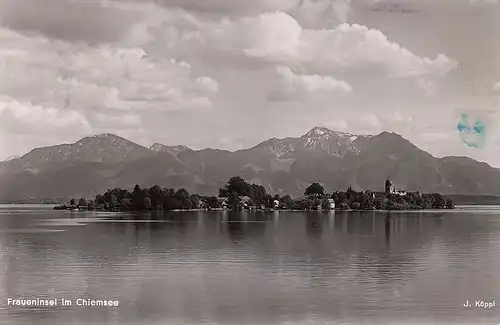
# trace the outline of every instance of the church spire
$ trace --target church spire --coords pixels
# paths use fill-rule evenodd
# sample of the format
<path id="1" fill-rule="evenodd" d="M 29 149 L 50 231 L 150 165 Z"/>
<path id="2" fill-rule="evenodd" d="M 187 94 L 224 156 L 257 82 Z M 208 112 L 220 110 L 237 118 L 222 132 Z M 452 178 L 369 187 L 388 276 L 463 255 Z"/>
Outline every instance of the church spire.
<path id="1" fill-rule="evenodd" d="M 393 185 L 390 179 L 390 177 L 388 177 L 385 183 L 385 193 L 388 194 L 392 193 L 393 191 Z"/>

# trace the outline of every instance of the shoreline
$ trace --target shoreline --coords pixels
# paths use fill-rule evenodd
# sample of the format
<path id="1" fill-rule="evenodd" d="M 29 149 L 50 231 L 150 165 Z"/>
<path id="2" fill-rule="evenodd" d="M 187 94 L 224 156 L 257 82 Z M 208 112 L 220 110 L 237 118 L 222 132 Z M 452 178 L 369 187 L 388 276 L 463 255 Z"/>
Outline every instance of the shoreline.
<path id="1" fill-rule="evenodd" d="M 236 211 L 220 209 L 214 209 L 210 210 L 204 209 L 189 209 L 183 210 L 179 209 L 173 210 L 115 210 L 95 209 L 91 210 L 55 209 L 59 211 L 82 212 L 104 212 L 129 213 L 138 212 L 136 213 L 153 212 L 218 212 L 377 212 L 390 212 L 419 212 L 430 211 L 434 212 L 439 211 L 444 211 L 455 210 L 455 208 L 451 209 L 447 208 L 437 209 L 415 209 L 393 210 L 380 210 L 376 209 L 366 210 L 356 209 L 343 210 L 339 209 L 325 210 L 295 210 L 291 209 L 271 210 L 263 210 L 259 209 L 253 210 L 246 210 Z"/>

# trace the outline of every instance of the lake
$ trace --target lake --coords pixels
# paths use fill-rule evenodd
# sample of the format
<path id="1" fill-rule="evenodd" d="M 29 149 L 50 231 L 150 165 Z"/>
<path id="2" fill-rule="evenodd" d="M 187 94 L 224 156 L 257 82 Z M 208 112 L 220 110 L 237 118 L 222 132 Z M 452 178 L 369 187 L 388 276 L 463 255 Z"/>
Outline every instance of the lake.
<path id="1" fill-rule="evenodd" d="M 455 210 L 387 213 L 383 212 L 281 212 L 215 213 L 193 212 L 127 214 L 86 212 L 52 211 L 51 207 L 6 205 L 0 208 L 0 324 L 14 325 L 124 324 L 158 325 L 171 324 L 256 324 L 500 324 L 500 207 L 459 207 Z M 8 306 L 8 299 L 65 299 L 72 302 L 72 306 Z M 119 301 L 116 307 L 85 307 L 75 305 L 78 298 Z M 496 301 L 497 307 L 488 309 L 463 306 L 466 301 L 472 304 L 476 301 Z"/>

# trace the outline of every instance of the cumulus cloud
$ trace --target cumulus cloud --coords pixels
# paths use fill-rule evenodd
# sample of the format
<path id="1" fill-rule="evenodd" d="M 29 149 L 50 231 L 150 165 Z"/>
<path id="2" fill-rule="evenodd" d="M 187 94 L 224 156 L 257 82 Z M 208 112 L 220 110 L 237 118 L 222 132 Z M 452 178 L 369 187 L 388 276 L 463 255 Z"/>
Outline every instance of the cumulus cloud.
<path id="1" fill-rule="evenodd" d="M 301 5 L 287 12 L 300 22 L 308 26 L 316 26 L 325 25 L 334 26 L 338 24 L 347 22 L 351 13 L 352 13 L 351 0 L 302 0 Z"/>
<path id="2" fill-rule="evenodd" d="M 338 118 L 324 123 L 326 127 L 336 131 L 346 131 L 348 127 L 348 125 L 346 121 L 344 119 Z"/>
<path id="3" fill-rule="evenodd" d="M 200 77 L 195 80 L 195 81 L 200 84 L 201 84 L 201 86 L 209 92 L 218 92 L 219 88 L 219 85 L 216 81 L 209 77 Z"/>
<path id="4" fill-rule="evenodd" d="M 470 0 L 470 4 L 474 5 L 487 4 L 498 4 L 498 0 Z"/>
<path id="5" fill-rule="evenodd" d="M 202 1 L 196 0 L 157 0 L 156 3 L 168 7 L 179 7 L 193 11 L 231 14 L 246 15 L 272 11 L 284 11 L 292 9 L 300 4 L 302 0 L 254 0 L 250 1 L 246 0 L 233 0 L 229 1 L 223 0 L 206 0 Z M 137 0 L 135 1 L 139 2 L 142 0 Z"/>
<path id="6" fill-rule="evenodd" d="M 351 0 L 334 0 L 336 1 L 331 1 L 331 6 L 335 13 L 338 19 L 343 23 L 347 22 L 348 16 L 352 10 L 351 5 Z"/>
<path id="7" fill-rule="evenodd" d="M 496 92 L 500 92 L 500 82 L 497 82 L 493 85 L 492 90 Z"/>
<path id="8" fill-rule="evenodd" d="M 309 72 L 340 73 L 361 71 L 365 74 L 378 73 L 382 70 L 390 77 L 405 77 L 429 75 L 443 76 L 458 66 L 458 62 L 440 53 L 435 59 L 417 56 L 409 50 L 390 40 L 379 30 L 371 29 L 366 26 L 355 24 L 342 24 L 333 29 L 325 30 L 305 29 L 291 16 L 283 12 L 261 14 L 260 16 L 247 17 L 237 20 L 227 20 L 223 23 L 204 33 L 197 34 L 203 44 L 211 44 L 215 50 L 220 51 L 228 55 L 244 55 L 252 59 L 257 59 L 270 63 L 292 66 L 299 66 Z"/>
<path id="9" fill-rule="evenodd" d="M 126 33 L 137 18 L 137 13 L 128 12 L 119 12 L 110 8 L 103 8 L 100 1 L 48 0 L 41 1 L 35 0 L 2 0 L 0 4 L 0 25 L 19 31 L 44 35 L 49 38 L 71 41 L 86 41 L 94 43 L 118 41 Z"/>
<path id="10" fill-rule="evenodd" d="M 351 85 L 344 81 L 340 81 L 328 76 L 296 74 L 288 67 L 278 67 L 277 71 L 281 78 L 282 85 L 282 89 L 271 92 L 268 96 L 268 99 L 272 101 L 277 101 L 317 99 L 324 99 L 329 97 L 332 95 L 342 93 L 350 93 L 354 90 Z"/>
<path id="11" fill-rule="evenodd" d="M 382 122 L 380 118 L 376 114 L 370 113 L 362 113 L 362 112 L 358 115 L 352 116 L 347 119 L 347 124 L 349 125 L 349 129 L 347 131 L 352 133 L 359 134 L 376 134 L 380 132 L 383 128 Z"/>
<path id="12" fill-rule="evenodd" d="M 91 127 L 85 116 L 78 112 L 57 109 L 52 107 L 45 107 L 34 105 L 28 102 L 19 102 L 11 98 L 4 97 L 0 101 L 0 125 L 3 133 L 22 134 L 49 134 L 54 132 L 54 130 L 66 132 L 70 132 L 74 134 L 84 134 L 90 131 Z"/>
<path id="13" fill-rule="evenodd" d="M 448 140 L 452 138 L 452 135 L 448 133 L 424 133 L 420 135 L 420 138 L 425 142 L 432 142 L 439 141 Z"/>
<path id="14" fill-rule="evenodd" d="M 126 0 L 44 0 L 0 0 L 0 75 L 0 95 L 4 95 L 0 120 L 3 140 L 12 132 L 31 132 L 34 136 L 11 135 L 33 145 L 39 145 L 37 133 L 55 143 L 71 140 L 74 133 L 116 132 L 137 142 L 160 137 L 172 142 L 199 143 L 201 147 L 224 145 L 214 138 L 242 137 L 246 128 L 235 128 L 230 121 L 245 119 L 249 124 L 262 122 L 262 117 L 276 112 L 259 134 L 276 135 L 275 123 L 282 123 L 281 135 L 294 135 L 294 129 L 331 120 L 332 127 L 354 133 L 375 133 L 381 130 L 417 132 L 416 121 L 433 116 L 432 127 L 420 135 L 444 132 L 437 126 L 445 115 L 442 103 L 449 97 L 455 98 L 461 94 L 478 95 L 461 78 L 477 84 L 474 76 L 488 74 L 495 80 L 494 57 L 481 57 L 481 64 L 474 64 L 475 56 L 452 43 L 478 43 L 469 37 L 485 30 L 484 43 L 494 44 L 487 27 L 494 11 L 490 5 L 479 6 L 471 11 L 469 0 L 412 1 L 382 0 L 383 14 L 370 10 L 372 0 Z M 490 14 L 480 26 L 474 23 L 480 10 Z M 417 12 L 414 16 L 385 15 L 398 10 Z M 449 73 L 458 66 L 455 55 L 465 64 L 461 71 Z M 308 104 L 317 108 L 314 115 L 304 111 Z M 451 9 L 457 16 L 443 24 Z M 480 43 L 481 53 L 495 53 Z M 271 109 L 276 106 L 288 109 L 286 114 Z M 430 113 L 430 102 L 440 109 Z M 475 96 L 471 107 L 477 106 L 479 96 Z M 350 19 L 355 17 L 357 24 L 346 24 Z M 213 102 L 217 104 L 217 110 L 209 111 Z M 317 101 L 334 98 L 334 110 L 330 101 Z M 255 138 L 254 134 L 247 134 L 244 139 Z M 438 38 L 447 35 L 448 43 Z M 416 22 L 416 14 L 425 24 Z M 54 130 L 51 136 L 44 128 Z M 211 134 L 213 129 L 219 129 L 218 134 Z"/>
<path id="15" fill-rule="evenodd" d="M 22 102 L 29 102 L 32 106 L 22 106 L 26 109 L 46 108 L 50 112 L 64 109 L 86 117 L 91 125 L 99 127 L 100 123 L 114 123 L 118 129 L 121 122 L 136 127 L 135 118 L 127 117 L 128 114 L 143 114 L 158 111 L 175 111 L 189 109 L 206 109 L 211 107 L 209 96 L 218 90 L 218 82 L 208 77 L 192 78 L 190 65 L 185 62 L 163 57 L 151 57 L 141 48 L 124 48 L 111 44 L 104 44 L 96 46 L 52 40 L 43 37 L 26 36 L 7 29 L 0 29 L 0 46 L 6 50 L 0 50 L 0 93 Z"/>
<path id="16" fill-rule="evenodd" d="M 416 82 L 418 88 L 422 90 L 423 94 L 428 98 L 436 98 L 438 95 L 437 89 L 437 85 L 432 80 L 420 78 Z"/>

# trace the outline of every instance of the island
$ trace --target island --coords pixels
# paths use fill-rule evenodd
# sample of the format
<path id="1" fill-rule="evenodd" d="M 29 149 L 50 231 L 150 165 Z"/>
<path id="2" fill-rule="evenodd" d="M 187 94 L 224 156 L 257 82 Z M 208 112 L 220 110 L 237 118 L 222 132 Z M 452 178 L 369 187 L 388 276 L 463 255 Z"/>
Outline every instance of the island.
<path id="1" fill-rule="evenodd" d="M 389 177 L 384 183 L 384 191 L 380 192 L 364 190 L 359 192 L 349 188 L 345 191 L 338 191 L 328 194 L 320 183 L 314 182 L 305 189 L 304 196 L 295 198 L 290 195 L 269 194 L 263 185 L 250 184 L 240 177 L 231 177 L 225 186 L 219 190 L 218 196 L 204 196 L 189 193 L 186 189 L 163 188 L 157 185 L 149 188 L 142 188 L 137 184 L 131 192 L 120 188 L 110 189 L 103 194 L 97 195 L 92 201 L 81 197 L 77 204 L 74 198 L 67 204 L 56 206 L 55 210 L 88 210 L 111 211 L 149 211 L 153 210 L 176 211 L 218 211 L 222 210 L 237 211 L 250 210 L 273 211 L 279 210 L 296 211 L 327 210 L 357 211 L 370 210 L 411 210 L 434 209 L 454 209 L 454 204 L 452 200 L 438 193 L 423 194 L 418 192 L 409 192 L 396 190 Z"/>

